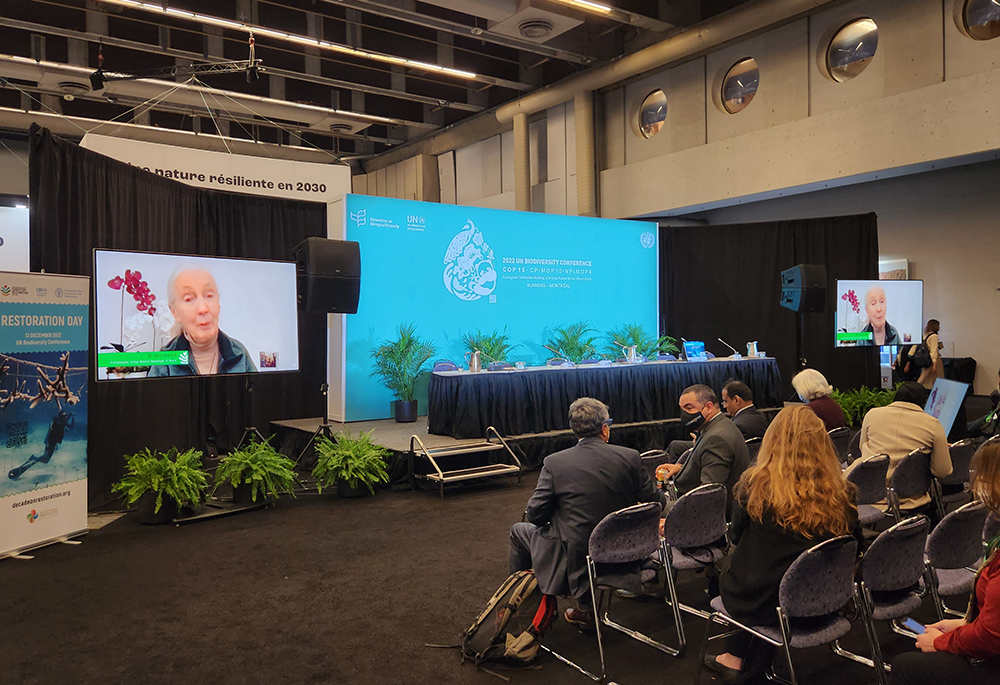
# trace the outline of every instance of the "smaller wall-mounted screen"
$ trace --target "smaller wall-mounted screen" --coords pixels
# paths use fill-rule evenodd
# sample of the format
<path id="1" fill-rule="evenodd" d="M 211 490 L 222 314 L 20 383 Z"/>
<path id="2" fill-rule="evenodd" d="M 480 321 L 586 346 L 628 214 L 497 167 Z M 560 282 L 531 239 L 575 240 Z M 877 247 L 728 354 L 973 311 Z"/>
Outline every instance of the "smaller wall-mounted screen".
<path id="1" fill-rule="evenodd" d="M 884 346 L 920 343 L 923 324 L 922 317 L 923 281 L 838 280 L 836 294 L 836 325 L 835 342 L 838 347 L 859 346 Z"/>
<path id="2" fill-rule="evenodd" d="M 948 379 L 937 378 L 927 400 L 924 411 L 939 420 L 942 424 L 946 434 L 950 433 L 959 410 L 967 394 L 969 388 L 968 384 Z"/>
<path id="3" fill-rule="evenodd" d="M 97 379 L 105 380 L 289 371 L 298 371 L 298 335 L 295 263 L 226 258 L 95 250 L 95 295 Z"/>

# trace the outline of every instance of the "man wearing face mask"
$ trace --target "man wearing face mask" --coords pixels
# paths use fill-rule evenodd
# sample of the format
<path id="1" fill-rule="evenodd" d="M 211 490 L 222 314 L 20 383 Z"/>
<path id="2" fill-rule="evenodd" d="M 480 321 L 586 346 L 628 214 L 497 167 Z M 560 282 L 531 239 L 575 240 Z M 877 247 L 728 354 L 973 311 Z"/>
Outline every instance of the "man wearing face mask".
<path id="1" fill-rule="evenodd" d="M 747 447 L 742 433 L 727 416 L 720 411 L 715 393 L 710 387 L 703 385 L 693 385 L 684 390 L 679 400 L 682 420 L 687 430 L 697 434 L 692 452 L 684 462 L 679 464 L 664 464 L 658 467 L 656 474 L 659 479 L 673 477 L 678 496 L 685 494 L 704 484 L 719 483 L 726 486 L 731 502 L 733 488 L 750 461 Z"/>

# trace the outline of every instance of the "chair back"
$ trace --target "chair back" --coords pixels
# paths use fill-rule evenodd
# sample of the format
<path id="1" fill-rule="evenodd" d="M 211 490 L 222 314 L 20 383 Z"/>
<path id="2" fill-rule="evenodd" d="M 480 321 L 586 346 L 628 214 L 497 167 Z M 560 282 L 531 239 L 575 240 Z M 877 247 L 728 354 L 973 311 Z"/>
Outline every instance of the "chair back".
<path id="1" fill-rule="evenodd" d="M 677 464 L 681 465 L 685 464 L 690 457 L 693 452 L 693 447 L 688 449 L 684 452 L 678 458 L 676 462 Z"/>
<path id="2" fill-rule="evenodd" d="M 948 514 L 941 520 L 928 537 L 925 550 L 927 560 L 935 569 L 958 569 L 977 565 L 983 554 L 983 532 L 988 513 L 986 506 L 979 502 L 971 502 Z"/>
<path id="3" fill-rule="evenodd" d="M 762 444 L 762 438 L 758 437 L 754 437 L 746 440 L 746 444 L 749 456 L 749 463 L 751 464 L 755 462 Z"/>
<path id="4" fill-rule="evenodd" d="M 662 353 L 657 356 L 657 360 L 662 361 L 672 361 L 677 360 L 676 355 L 667 353 L 668 354 L 662 354 Z"/>
<path id="5" fill-rule="evenodd" d="M 843 607 L 854 595 L 855 590 L 853 577 L 857 553 L 857 542 L 853 537 L 845 535 L 825 541 L 803 552 L 784 573 L 779 588 L 779 604 L 788 617 L 811 617 L 831 614 Z"/>
<path id="6" fill-rule="evenodd" d="M 850 429 L 846 427 L 839 427 L 827 431 L 840 462 L 846 462 L 848 459 L 848 452 L 850 447 L 851 437 Z"/>
<path id="7" fill-rule="evenodd" d="M 890 477 L 889 484 L 894 490 L 899 499 L 917 498 L 926 494 L 931 486 L 930 460 L 931 448 L 923 447 L 912 451 L 900 461 Z"/>
<path id="8" fill-rule="evenodd" d="M 557 358 L 551 358 L 546 361 L 546 366 L 558 366 L 573 365 L 568 359 L 555 357 Z"/>
<path id="9" fill-rule="evenodd" d="M 439 359 L 434 362 L 432 372 L 440 372 L 457 371 L 461 369 L 454 361 L 446 359 Z"/>
<path id="10" fill-rule="evenodd" d="M 930 528 L 930 520 L 925 516 L 917 516 L 903 520 L 879 534 L 863 556 L 860 569 L 861 580 L 873 591 L 880 592 L 906 589 L 915 586 L 925 571 L 924 550 Z"/>
<path id="11" fill-rule="evenodd" d="M 983 540 L 984 544 L 988 543 L 1000 533 L 1000 517 L 990 511 L 987 517 L 983 530 Z"/>
<path id="12" fill-rule="evenodd" d="M 653 502 L 634 505 L 608 514 L 594 529 L 589 539 L 589 555 L 595 563 L 611 564 L 633 562 L 645 559 L 660 547 L 658 531 L 661 508 L 659 503 Z"/>
<path id="13" fill-rule="evenodd" d="M 667 514 L 664 524 L 663 537 L 669 546 L 683 549 L 708 546 L 725 536 L 727 529 L 726 519 L 727 491 L 723 484 L 705 484 L 681 496 Z"/>
<path id="14" fill-rule="evenodd" d="M 846 479 L 857 487 L 856 500 L 858 505 L 870 505 L 878 503 L 886 499 L 886 489 L 887 473 L 890 460 L 887 454 L 872 455 L 856 466 L 847 474 Z"/>
<path id="15" fill-rule="evenodd" d="M 656 481 L 655 472 L 657 467 L 665 463 L 670 463 L 670 458 L 667 452 L 663 450 L 648 450 L 640 455 L 642 466 L 649 476 L 651 480 Z"/>
<path id="16" fill-rule="evenodd" d="M 970 467 L 975 450 L 972 439 L 965 439 L 950 445 L 949 450 L 953 469 L 950 475 L 939 479 L 940 483 L 944 485 L 959 485 L 968 482 L 970 478 Z"/>
<path id="17" fill-rule="evenodd" d="M 862 456 L 860 445 L 861 435 L 860 429 L 852 438 L 848 449 L 846 462 L 851 463 Z"/>

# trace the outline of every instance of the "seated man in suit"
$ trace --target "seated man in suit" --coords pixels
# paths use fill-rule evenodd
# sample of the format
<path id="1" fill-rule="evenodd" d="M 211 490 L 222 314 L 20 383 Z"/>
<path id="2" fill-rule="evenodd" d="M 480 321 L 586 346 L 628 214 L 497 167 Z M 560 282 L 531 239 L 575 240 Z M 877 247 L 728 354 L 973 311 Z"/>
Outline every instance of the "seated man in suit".
<path id="1" fill-rule="evenodd" d="M 660 465 L 656 471 L 657 478 L 664 479 L 672 477 L 679 497 L 704 484 L 715 483 L 725 484 L 729 495 L 729 501 L 732 502 L 733 488 L 749 464 L 749 453 L 743 435 L 730 419 L 720 411 L 716 395 L 710 387 L 698 384 L 686 388 L 678 400 L 686 429 L 698 434 L 691 454 L 682 464 L 670 463 Z"/>
<path id="2" fill-rule="evenodd" d="M 743 435 L 745 440 L 752 438 L 762 438 L 767 428 L 768 422 L 766 415 L 753 405 L 752 392 L 745 383 L 735 380 L 729 380 L 722 390 L 722 407 L 733 422 Z M 683 453 L 694 446 L 694 440 L 673 440 L 668 446 L 666 452 L 671 463 L 676 463 Z"/>
<path id="3" fill-rule="evenodd" d="M 577 607 L 565 610 L 566 621 L 585 627 L 593 626 L 594 622 L 586 564 L 590 534 L 599 522 L 610 513 L 641 502 L 665 503 L 665 496 L 652 482 L 642 465 L 639 453 L 634 450 L 608 444 L 611 422 L 606 405 L 595 399 L 584 397 L 572 402 L 569 412 L 569 425 L 579 440 L 575 446 L 546 457 L 534 492 L 527 505 L 527 521 L 513 524 L 510 533 L 509 572 L 534 568 L 541 592 L 552 595 L 570 595 L 576 599 Z"/>
<path id="4" fill-rule="evenodd" d="M 745 440 L 753 438 L 762 438 L 768 426 L 768 421 L 766 415 L 754 406 L 752 392 L 746 384 L 737 380 L 729 380 L 722 390 L 722 405 L 726 413 L 743 435 Z"/>

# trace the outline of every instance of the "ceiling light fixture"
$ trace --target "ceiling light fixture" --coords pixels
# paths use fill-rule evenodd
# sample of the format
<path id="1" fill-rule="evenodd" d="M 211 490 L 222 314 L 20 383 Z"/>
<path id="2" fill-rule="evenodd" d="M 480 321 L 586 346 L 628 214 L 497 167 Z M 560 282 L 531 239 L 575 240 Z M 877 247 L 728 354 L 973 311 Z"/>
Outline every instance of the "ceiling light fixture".
<path id="1" fill-rule="evenodd" d="M 594 12 L 605 14 L 609 14 L 615 11 L 615 8 L 588 0 L 556 0 L 563 4 Z"/>
<path id="2" fill-rule="evenodd" d="M 410 67 L 465 79 L 477 79 L 476 73 L 361 49 L 341 44 L 217 17 L 140 0 L 99 0 L 103 3 L 158 14 L 164 14 L 177 18 L 232 30 L 251 32 L 258 37 L 263 36 L 279 40 L 322 49 L 359 58 Z"/>

